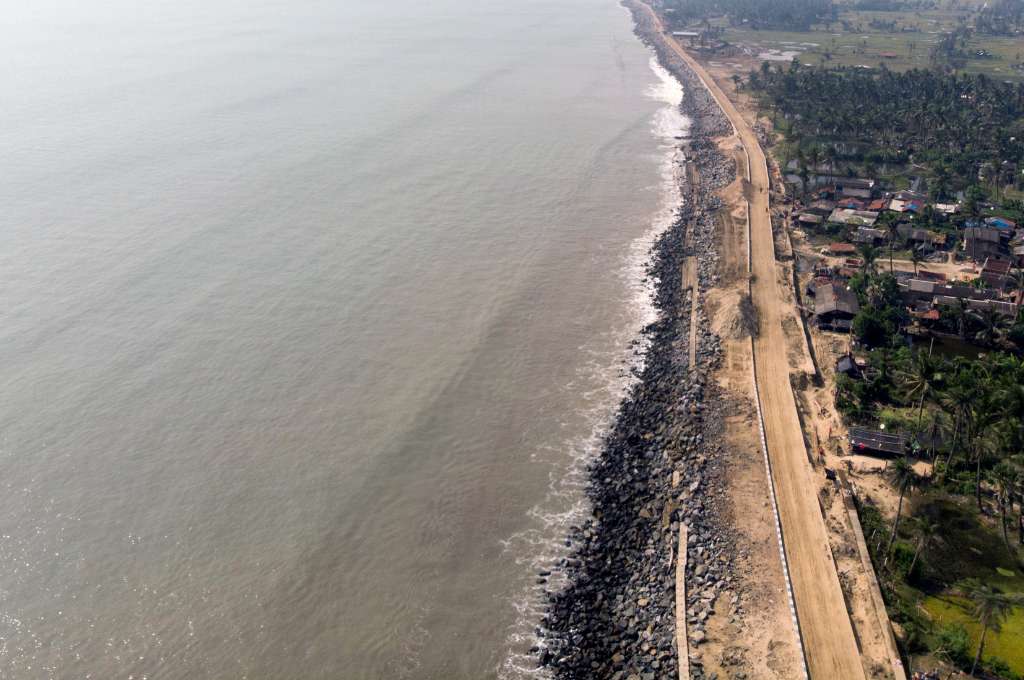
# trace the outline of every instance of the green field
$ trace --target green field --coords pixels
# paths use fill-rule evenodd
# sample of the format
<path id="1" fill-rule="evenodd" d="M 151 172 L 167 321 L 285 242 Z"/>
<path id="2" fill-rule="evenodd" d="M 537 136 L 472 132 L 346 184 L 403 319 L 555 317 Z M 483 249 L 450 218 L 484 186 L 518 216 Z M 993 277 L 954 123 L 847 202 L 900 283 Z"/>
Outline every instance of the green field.
<path id="1" fill-rule="evenodd" d="M 946 587 L 928 588 L 926 592 L 905 585 L 901 593 L 925 612 L 929 620 L 941 626 L 958 623 L 966 630 L 972 641 L 970 652 L 973 657 L 980 634 L 980 627 L 972 617 L 970 606 L 957 592 L 957 585 L 967 578 L 976 578 L 1007 593 L 1024 593 L 1024 576 L 1017 565 L 1007 554 L 999 532 L 988 523 L 981 522 L 968 501 L 955 502 L 945 499 L 924 499 L 918 506 L 917 511 L 942 522 L 943 536 L 928 552 L 928 582 L 935 586 L 943 583 Z M 1017 608 L 1003 625 L 1002 632 L 997 634 L 990 631 L 986 639 L 985 658 L 997 657 L 1005 661 L 1014 672 L 1024 675 L 1024 608 Z M 1011 539 L 1015 545 L 1015 535 Z"/>
<path id="2" fill-rule="evenodd" d="M 766 59 L 787 61 L 794 56 L 802 63 L 814 65 L 879 67 L 883 65 L 893 70 L 906 70 L 912 68 L 928 68 L 930 64 L 930 51 L 940 38 L 937 34 L 872 32 L 860 33 L 841 33 L 820 31 L 796 32 L 742 30 L 732 28 L 725 30 L 724 39 Z M 1024 55 L 1024 40 L 1011 38 L 975 37 L 968 42 L 968 50 L 986 50 L 993 56 L 986 58 L 970 58 L 960 72 L 984 73 L 995 78 L 1015 81 L 1024 79 L 1024 71 L 1021 66 Z"/>
<path id="3" fill-rule="evenodd" d="M 1003 625 L 1001 633 L 997 635 L 990 632 L 986 639 L 984 658 L 997 657 L 1005 661 L 1012 670 L 1019 674 L 1024 673 L 1024 609 L 1016 609 Z M 952 595 L 926 597 L 922 605 L 931 618 L 941 625 L 960 624 L 965 628 L 972 640 L 972 654 L 975 649 L 981 632 L 980 626 L 971 616 L 970 605 L 961 598 Z"/>
<path id="4" fill-rule="evenodd" d="M 878 67 L 884 65 L 893 70 L 930 67 L 930 51 L 944 34 L 969 21 L 972 12 L 960 7 L 915 12 L 849 11 L 840 13 L 838 20 L 806 32 L 754 30 L 730 26 L 722 20 L 716 23 L 724 29 L 723 39 L 755 56 L 778 61 L 788 61 L 795 56 L 801 63 L 817 65 Z M 1001 80 L 1024 80 L 1024 38 L 1013 37 L 973 36 L 965 49 L 971 55 L 959 72 L 982 73 Z M 980 50 L 988 51 L 988 55 L 979 58 L 976 53 Z"/>
<path id="5" fill-rule="evenodd" d="M 970 661 L 977 649 L 981 628 L 973 618 L 970 604 L 959 593 L 957 589 L 969 579 L 976 579 L 1007 593 L 1024 593 L 1024 576 L 1015 558 L 1011 558 L 995 525 L 988 519 L 980 519 L 970 497 L 949 498 L 937 490 L 911 500 L 914 516 L 927 517 L 942 525 L 942 533 L 924 553 L 925 566 L 914 575 L 911 582 L 894 582 L 883 579 L 891 615 L 904 626 L 929 630 L 927 647 L 934 652 L 942 649 L 938 633 L 946 626 L 962 626 L 970 638 L 967 653 Z M 985 641 L 985 658 L 997 656 L 1019 675 L 1024 674 L 1024 607 L 1016 607 L 998 635 L 989 631 Z M 880 526 L 878 513 L 861 513 L 861 521 L 865 521 L 865 532 Z M 903 534 L 904 548 L 912 553 L 914 542 L 911 534 Z M 964 490 L 970 494 L 972 482 L 969 475 L 963 478 Z M 1011 536 L 1012 545 L 1016 546 L 1016 536 Z M 870 547 L 878 549 L 878 543 L 869 543 Z"/>

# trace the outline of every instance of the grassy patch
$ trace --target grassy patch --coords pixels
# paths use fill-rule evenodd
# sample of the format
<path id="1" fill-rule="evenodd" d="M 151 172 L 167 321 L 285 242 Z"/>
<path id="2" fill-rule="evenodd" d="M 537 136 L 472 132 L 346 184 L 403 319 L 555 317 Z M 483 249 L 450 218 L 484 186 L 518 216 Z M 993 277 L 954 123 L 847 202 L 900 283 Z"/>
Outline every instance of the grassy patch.
<path id="1" fill-rule="evenodd" d="M 969 497 L 954 498 L 934 489 L 911 498 L 909 515 L 941 523 L 942 531 L 924 552 L 913 574 L 907 575 L 906 561 L 916 548 L 915 535 L 907 522 L 902 524 L 890 572 L 880 572 L 882 589 L 890 615 L 905 631 L 904 646 L 916 655 L 928 650 L 943 651 L 942 658 L 951 658 L 962 667 L 970 665 L 982 630 L 973 618 L 970 604 L 958 593 L 957 586 L 966 578 L 977 578 L 1007 593 L 1024 592 L 1024 575 L 1006 551 L 997 527 L 987 518 L 980 518 Z M 1010 672 L 1002 674 L 1010 679 L 1024 674 L 1024 608 L 1017 608 L 998 634 L 988 631 L 985 654 L 986 665 L 991 668 L 993 659 L 1002 660 Z M 880 551 L 886 544 L 891 521 L 883 517 L 874 506 L 861 506 L 860 517 L 876 567 L 881 563 Z M 951 636 L 955 638 L 960 628 L 961 644 L 950 646 Z"/>
<path id="2" fill-rule="evenodd" d="M 744 47 L 763 58 L 785 61 L 794 56 L 802 63 L 811 65 L 885 67 L 895 71 L 930 67 L 930 53 L 943 34 L 951 31 L 971 14 L 962 8 L 944 8 L 930 11 L 901 12 L 849 11 L 841 13 L 838 21 L 807 31 L 754 30 L 723 25 L 725 40 Z M 1018 81 L 1024 78 L 1024 39 L 1016 37 L 975 36 L 965 45 L 970 55 L 960 72 L 967 73 L 983 73 L 1002 80 Z M 989 53 L 983 57 L 975 56 L 980 49 Z"/>
<path id="3" fill-rule="evenodd" d="M 996 656 L 1006 662 L 1011 670 L 1019 674 L 1024 673 L 1024 609 L 1016 609 L 1003 625 L 1001 633 L 995 635 L 990 631 L 987 637 L 984 658 L 989 659 Z M 959 596 L 948 594 L 924 597 L 922 604 L 929 617 L 941 626 L 956 624 L 963 626 L 971 640 L 971 652 L 975 651 L 981 632 L 980 625 L 972 618 L 970 604 Z"/>

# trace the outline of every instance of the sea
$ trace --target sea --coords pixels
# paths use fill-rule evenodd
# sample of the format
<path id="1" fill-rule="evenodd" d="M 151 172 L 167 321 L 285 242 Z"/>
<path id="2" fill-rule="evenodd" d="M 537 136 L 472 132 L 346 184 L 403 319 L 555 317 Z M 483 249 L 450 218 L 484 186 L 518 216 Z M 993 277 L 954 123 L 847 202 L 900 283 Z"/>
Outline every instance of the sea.
<path id="1" fill-rule="evenodd" d="M 586 468 L 644 356 L 641 329 L 655 317 L 644 266 L 649 248 L 679 208 L 677 140 L 689 127 L 677 108 L 683 91 L 632 33 L 631 15 L 614 0 L 37 0 L 5 4 L 0 16 L 0 650 L 0 679 L 524 679 L 544 676 L 531 652 L 549 583 L 537 575 L 566 555 L 566 528 L 586 515 Z"/>

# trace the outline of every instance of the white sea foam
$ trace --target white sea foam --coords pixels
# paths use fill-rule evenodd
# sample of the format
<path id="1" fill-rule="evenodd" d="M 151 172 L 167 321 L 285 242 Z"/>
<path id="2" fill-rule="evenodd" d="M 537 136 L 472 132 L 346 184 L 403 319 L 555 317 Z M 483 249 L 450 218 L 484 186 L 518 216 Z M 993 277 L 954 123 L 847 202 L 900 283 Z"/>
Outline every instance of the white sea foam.
<path id="1" fill-rule="evenodd" d="M 645 275 L 654 241 L 673 223 L 681 206 L 679 138 L 688 135 L 691 121 L 679 110 L 684 87 L 652 57 L 649 64 L 658 80 L 647 89 L 645 95 L 663 104 L 652 117 L 651 132 L 660 142 L 661 164 L 660 204 L 646 232 L 632 242 L 618 272 L 624 289 L 629 291 L 629 321 L 620 328 L 610 330 L 579 349 L 587 359 L 565 390 L 583 403 L 581 418 L 588 425 L 540 448 L 533 456 L 537 461 L 563 461 L 552 465 L 546 498 L 528 512 L 532 526 L 503 541 L 504 553 L 522 567 L 527 584 L 511 603 L 517 617 L 507 636 L 507 652 L 497 674 L 504 680 L 550 677 L 546 669 L 537 667 L 537 656 L 528 652 L 533 645 L 544 645 L 536 630 L 547 607 L 544 589 L 557 590 L 566 586 L 564 576 L 556 570 L 545 585 L 535 583 L 538 570 L 551 569 L 570 552 L 564 541 L 570 526 L 584 522 L 591 511 L 586 497 L 587 467 L 599 452 L 619 405 L 643 368 L 649 341 L 639 331 L 657 319 L 654 298 L 656 282 Z"/>

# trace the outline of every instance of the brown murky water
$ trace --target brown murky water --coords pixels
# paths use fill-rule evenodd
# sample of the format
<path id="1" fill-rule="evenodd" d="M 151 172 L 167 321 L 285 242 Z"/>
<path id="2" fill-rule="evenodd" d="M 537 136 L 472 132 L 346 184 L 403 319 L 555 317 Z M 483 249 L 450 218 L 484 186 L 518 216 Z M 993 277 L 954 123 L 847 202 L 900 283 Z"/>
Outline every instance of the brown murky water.
<path id="1" fill-rule="evenodd" d="M 532 570 L 551 556 L 564 524 L 581 508 L 580 466 L 625 383 L 621 364 L 645 315 L 640 263 L 651 233 L 665 217 L 668 143 L 682 123 L 672 111 L 673 85 L 652 69 L 649 53 L 632 36 L 629 15 L 612 0 L 371 2 L 197 0 L 87 3 L 46 0 L 12 8 L 1 18 L 0 243 L 0 678 L 517 678 L 536 616 Z"/>

